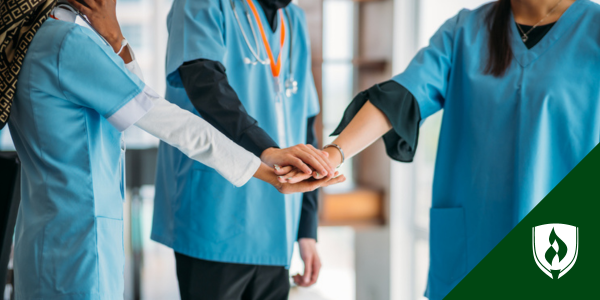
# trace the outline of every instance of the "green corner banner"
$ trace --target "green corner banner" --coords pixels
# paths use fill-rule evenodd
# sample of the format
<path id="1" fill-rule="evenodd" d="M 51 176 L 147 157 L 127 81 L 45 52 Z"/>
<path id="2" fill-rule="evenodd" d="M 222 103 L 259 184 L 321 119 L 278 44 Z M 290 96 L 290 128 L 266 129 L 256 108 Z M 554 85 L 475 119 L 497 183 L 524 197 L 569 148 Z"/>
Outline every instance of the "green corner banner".
<path id="1" fill-rule="evenodd" d="M 449 300 L 462 299 L 600 299 L 600 146 L 597 146 L 465 277 L 445 298 Z"/>

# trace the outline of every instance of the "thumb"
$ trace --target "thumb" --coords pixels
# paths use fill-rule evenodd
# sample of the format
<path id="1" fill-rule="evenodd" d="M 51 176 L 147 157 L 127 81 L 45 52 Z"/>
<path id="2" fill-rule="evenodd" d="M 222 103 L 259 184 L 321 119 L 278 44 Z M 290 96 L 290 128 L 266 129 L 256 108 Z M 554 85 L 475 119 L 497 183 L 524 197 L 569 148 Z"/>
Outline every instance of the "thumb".
<path id="1" fill-rule="evenodd" d="M 275 174 L 279 176 L 288 174 L 289 173 L 293 170 L 293 167 L 291 166 L 280 167 L 279 165 L 275 164 L 274 166 L 275 170 Z"/>
<path id="2" fill-rule="evenodd" d="M 303 276 L 303 282 L 304 284 L 308 284 L 310 281 L 312 274 L 313 260 L 313 256 L 308 256 L 304 261 L 305 268 Z"/>

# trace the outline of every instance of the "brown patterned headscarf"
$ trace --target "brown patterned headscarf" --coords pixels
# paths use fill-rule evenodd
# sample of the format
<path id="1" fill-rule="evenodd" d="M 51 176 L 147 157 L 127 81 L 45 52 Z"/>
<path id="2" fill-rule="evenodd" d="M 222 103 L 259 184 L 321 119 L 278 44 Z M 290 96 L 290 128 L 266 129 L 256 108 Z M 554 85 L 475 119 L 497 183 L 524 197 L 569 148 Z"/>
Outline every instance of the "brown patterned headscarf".
<path id="1" fill-rule="evenodd" d="M 52 9 L 56 5 L 56 0 L 0 0 L 0 112 L 0 130 L 4 127 L 8 121 L 12 103 L 16 93 L 16 83 L 28 48 L 36 32 L 48 17 Z"/>

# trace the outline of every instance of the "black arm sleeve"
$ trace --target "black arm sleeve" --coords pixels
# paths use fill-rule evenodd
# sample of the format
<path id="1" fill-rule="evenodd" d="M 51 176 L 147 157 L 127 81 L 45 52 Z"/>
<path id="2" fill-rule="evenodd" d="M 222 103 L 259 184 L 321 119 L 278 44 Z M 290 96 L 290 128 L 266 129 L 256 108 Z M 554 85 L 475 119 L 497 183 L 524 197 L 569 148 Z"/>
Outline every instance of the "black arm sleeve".
<path id="1" fill-rule="evenodd" d="M 418 103 L 412 94 L 404 87 L 398 83 L 390 80 L 376 85 L 358 94 L 353 100 L 346 110 L 341 122 L 331 136 L 339 135 L 368 100 L 385 114 L 391 122 L 393 129 L 383 135 L 387 154 L 394 160 L 405 162 L 412 162 L 416 151 L 420 124 L 421 120 L 420 111 Z"/>
<path id="2" fill-rule="evenodd" d="M 259 157 L 265 149 L 278 146 L 264 130 L 258 126 L 258 122 L 247 113 L 236 93 L 228 82 L 224 67 L 220 62 L 202 59 L 184 63 L 179 69 L 179 73 L 186 92 L 194 107 L 205 120 L 237 144 Z"/>
<path id="3" fill-rule="evenodd" d="M 298 235 L 298 239 L 307 238 L 317 239 L 318 215 L 318 190 L 304 193 L 303 196 Z M 315 117 L 308 118 L 307 127 L 307 139 L 306 143 L 317 147 L 317 141 L 314 127 Z"/>

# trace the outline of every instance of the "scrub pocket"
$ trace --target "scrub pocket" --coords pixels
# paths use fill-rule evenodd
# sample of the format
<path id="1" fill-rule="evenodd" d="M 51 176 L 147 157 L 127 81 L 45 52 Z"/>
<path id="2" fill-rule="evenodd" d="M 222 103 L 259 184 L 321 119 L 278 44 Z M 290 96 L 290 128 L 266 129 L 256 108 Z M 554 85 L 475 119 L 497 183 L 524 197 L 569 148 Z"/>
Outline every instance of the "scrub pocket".
<path id="1" fill-rule="evenodd" d="M 98 246 L 97 244 L 98 254 L 99 282 L 100 294 L 106 296 L 106 299 L 113 299 L 107 295 L 123 295 L 124 289 L 123 281 L 124 271 L 124 252 L 123 229 L 123 221 L 118 219 L 105 218 L 101 217 L 97 217 L 96 219 Z"/>
<path id="2" fill-rule="evenodd" d="M 208 241 L 215 242 L 221 242 L 243 233 L 246 209 L 246 190 L 243 188 L 234 188 L 234 185 L 229 182 L 216 172 L 212 170 L 193 170 L 192 177 L 189 185 L 191 189 L 191 200 L 189 213 L 190 225 L 191 230 L 200 237 Z"/>
<path id="3" fill-rule="evenodd" d="M 430 212 L 431 223 L 430 228 L 430 260 L 430 272 L 434 280 L 438 280 L 447 284 L 451 284 L 460 279 L 465 275 L 467 268 L 467 253 L 465 217 L 464 208 L 433 208 Z"/>

